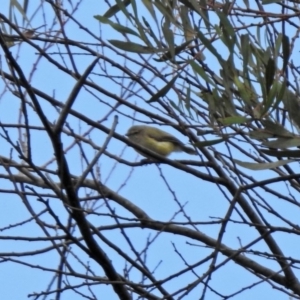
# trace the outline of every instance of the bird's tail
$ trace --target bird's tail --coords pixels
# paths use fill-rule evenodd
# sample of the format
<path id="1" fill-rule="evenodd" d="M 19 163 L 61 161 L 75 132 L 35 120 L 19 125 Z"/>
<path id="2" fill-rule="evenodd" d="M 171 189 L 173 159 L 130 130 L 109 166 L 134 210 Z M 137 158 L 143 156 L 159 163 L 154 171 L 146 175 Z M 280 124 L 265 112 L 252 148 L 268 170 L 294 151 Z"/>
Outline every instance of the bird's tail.
<path id="1" fill-rule="evenodd" d="M 183 151 L 187 153 L 192 155 L 196 155 L 198 153 L 192 148 L 187 146 L 183 146 L 182 149 Z"/>

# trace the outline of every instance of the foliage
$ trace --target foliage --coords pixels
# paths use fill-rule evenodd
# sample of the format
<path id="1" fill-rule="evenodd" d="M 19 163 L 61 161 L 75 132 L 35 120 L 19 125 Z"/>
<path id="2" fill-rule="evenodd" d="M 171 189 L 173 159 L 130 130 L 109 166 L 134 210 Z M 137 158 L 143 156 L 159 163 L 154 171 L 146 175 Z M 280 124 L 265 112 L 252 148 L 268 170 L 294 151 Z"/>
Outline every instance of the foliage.
<path id="1" fill-rule="evenodd" d="M 73 299 L 77 298 L 104 299 L 225 299 L 252 299 L 263 293 L 277 299 L 300 299 L 298 234 L 300 180 L 297 170 L 300 153 L 298 63 L 300 5 L 294 1 L 248 1 L 144 0 L 88 1 L 46 1 L 10 1 L 8 13 L 0 12 L 1 78 L 0 127 L 1 207 L 4 217 L 0 224 L 2 273 L 13 267 L 25 277 L 34 269 L 34 277 L 41 281 L 32 288 L 28 282 L 26 291 L 31 299 Z M 182 156 L 175 154 L 168 158 L 155 156 L 153 160 L 142 159 L 131 150 L 142 148 L 125 138 L 126 131 L 133 123 L 154 125 L 170 132 L 191 144 L 198 152 L 197 156 Z"/>

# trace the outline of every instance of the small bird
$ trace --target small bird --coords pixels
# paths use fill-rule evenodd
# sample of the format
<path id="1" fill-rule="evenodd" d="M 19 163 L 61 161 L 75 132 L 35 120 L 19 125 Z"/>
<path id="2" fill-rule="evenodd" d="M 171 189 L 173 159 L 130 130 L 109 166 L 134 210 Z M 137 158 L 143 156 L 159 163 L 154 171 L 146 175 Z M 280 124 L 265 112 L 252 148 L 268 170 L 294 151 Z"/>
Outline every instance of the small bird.
<path id="1" fill-rule="evenodd" d="M 178 139 L 172 135 L 160 129 L 154 127 L 143 125 L 135 125 L 130 128 L 126 134 L 127 137 L 133 142 L 142 146 L 147 149 L 152 151 L 162 156 L 166 157 L 173 152 L 185 152 L 194 155 L 198 153 L 192 148 L 185 145 Z M 146 154 L 139 150 L 135 149 L 137 152 L 146 157 L 151 157 L 147 154 Z"/>

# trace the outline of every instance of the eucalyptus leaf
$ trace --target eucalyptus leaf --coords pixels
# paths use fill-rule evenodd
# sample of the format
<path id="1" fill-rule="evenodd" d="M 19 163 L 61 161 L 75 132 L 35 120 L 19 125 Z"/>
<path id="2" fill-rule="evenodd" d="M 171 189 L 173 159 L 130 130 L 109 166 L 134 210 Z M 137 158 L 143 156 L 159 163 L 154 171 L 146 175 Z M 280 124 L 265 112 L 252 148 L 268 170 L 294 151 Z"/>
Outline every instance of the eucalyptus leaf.
<path id="1" fill-rule="evenodd" d="M 278 139 L 270 141 L 264 141 L 263 140 L 262 145 L 266 146 L 266 147 L 283 149 L 288 148 L 300 146 L 300 138 L 278 138 Z"/>
<path id="2" fill-rule="evenodd" d="M 220 18 L 220 22 L 222 26 L 223 34 L 220 35 L 220 37 L 224 43 L 228 48 L 231 53 L 233 52 L 235 44 L 236 38 L 235 32 L 231 23 L 228 19 L 228 17 L 223 12 L 216 10 L 216 12 L 219 18 Z"/>
<path id="3" fill-rule="evenodd" d="M 267 155 L 277 157 L 285 157 L 296 158 L 300 158 L 300 150 L 282 150 L 280 151 L 276 149 L 262 149 L 261 152 Z"/>
<path id="4" fill-rule="evenodd" d="M 253 121 L 252 120 L 252 119 L 246 117 L 240 116 L 231 116 L 233 117 L 219 118 L 218 121 L 224 125 L 229 125 L 240 124 Z"/>
<path id="5" fill-rule="evenodd" d="M 191 41 L 187 41 L 182 44 L 176 47 L 175 47 L 174 51 L 175 55 L 181 54 L 180 53 L 184 50 L 185 50 L 187 46 L 191 43 Z M 158 62 L 167 61 L 171 59 L 172 59 L 172 55 L 170 51 L 171 50 L 169 50 L 158 59 L 154 58 L 153 60 L 157 61 Z"/>
<path id="6" fill-rule="evenodd" d="M 285 73 L 286 67 L 287 67 L 290 55 L 290 46 L 289 37 L 285 35 L 284 34 L 282 39 L 282 43 L 283 65 L 283 70 Z"/>
<path id="7" fill-rule="evenodd" d="M 194 144 L 195 146 L 199 148 L 204 147 L 210 146 L 224 142 L 224 139 L 217 139 L 213 140 L 210 140 L 198 142 Z"/>
<path id="8" fill-rule="evenodd" d="M 194 60 L 190 60 L 189 62 L 194 72 L 199 75 L 207 82 L 210 84 L 213 84 L 212 80 L 210 79 L 204 69 L 197 63 Z"/>
<path id="9" fill-rule="evenodd" d="M 210 40 L 207 39 L 203 33 L 199 30 L 197 32 L 198 39 L 199 38 L 203 44 L 218 60 L 221 64 L 224 60 L 223 59 L 216 48 L 213 45 Z"/>
<path id="10" fill-rule="evenodd" d="M 292 137 L 296 136 L 294 134 L 290 132 L 280 124 L 274 122 L 270 120 L 261 120 L 262 125 L 264 126 L 266 130 L 273 134 L 273 136 L 288 137 Z"/>
<path id="11" fill-rule="evenodd" d="M 179 75 L 178 73 L 173 79 L 169 82 L 146 102 L 151 103 L 156 101 L 160 98 L 166 95 L 168 91 L 172 88 L 175 82 Z"/>
<path id="12" fill-rule="evenodd" d="M 144 46 L 136 43 L 130 42 L 125 42 L 117 40 L 108 40 L 112 45 L 122 50 L 130 52 L 138 53 L 151 54 L 160 52 L 164 51 L 155 48 Z"/>
<path id="13" fill-rule="evenodd" d="M 249 36 L 248 34 L 244 34 L 242 35 L 241 36 L 241 52 L 243 56 L 243 72 L 246 73 L 248 69 L 248 63 L 250 54 L 250 50 L 249 43 L 250 45 Z"/>
<path id="14" fill-rule="evenodd" d="M 171 59 L 174 59 L 175 57 L 175 51 L 174 38 L 174 34 L 172 30 L 170 28 L 170 21 L 169 23 L 168 18 L 166 18 L 164 24 L 163 22 L 162 30 L 166 41 L 169 47 L 169 51 L 171 56 Z"/>
<path id="15" fill-rule="evenodd" d="M 274 59 L 270 57 L 267 64 L 266 69 L 265 75 L 266 81 L 266 89 L 268 95 L 273 83 L 275 74 L 276 66 L 275 68 L 275 63 Z"/>
<path id="16" fill-rule="evenodd" d="M 274 136 L 274 134 L 269 132 L 269 131 L 258 129 L 260 130 L 255 130 L 254 132 L 254 130 L 249 132 L 249 137 L 257 140 L 261 140 L 271 138 L 275 137 Z"/>
<path id="17" fill-rule="evenodd" d="M 267 163 L 254 163 L 244 162 L 239 160 L 233 159 L 235 163 L 245 168 L 256 171 L 263 170 L 271 169 L 279 167 L 295 161 L 296 160 L 280 160 L 275 162 Z"/>
<path id="18" fill-rule="evenodd" d="M 262 0 L 262 4 L 264 5 L 276 3 L 280 3 L 283 1 L 281 0 Z"/>
<path id="19" fill-rule="evenodd" d="M 300 107 L 300 100 L 298 96 L 293 92 L 288 89 L 285 89 L 285 93 L 283 97 L 283 101 L 284 107 L 288 112 L 290 118 L 293 123 L 300 128 L 300 113 L 299 115 Z"/>
<path id="20" fill-rule="evenodd" d="M 194 39 L 195 37 L 195 32 L 191 24 L 189 16 L 189 10 L 187 7 L 183 6 L 181 6 L 180 9 L 180 15 L 183 28 L 183 30 L 185 38 L 186 41 L 190 41 Z"/>
<path id="21" fill-rule="evenodd" d="M 131 34 L 137 36 L 139 36 L 135 31 L 129 28 L 124 26 L 117 23 L 112 22 L 112 21 L 105 17 L 98 15 L 97 15 L 93 17 L 102 23 L 107 24 L 108 24 L 117 31 L 124 34 Z"/>
<path id="22" fill-rule="evenodd" d="M 151 0 L 142 0 L 142 2 L 143 2 L 145 6 L 148 10 L 152 17 L 155 21 L 157 24 L 157 19 L 154 7 L 153 8 L 153 4 Z"/>
<path id="23" fill-rule="evenodd" d="M 116 4 L 109 8 L 103 16 L 107 18 L 109 18 L 111 17 L 121 10 L 127 17 L 128 19 L 130 18 L 128 12 L 126 10 L 126 6 L 128 6 L 131 2 L 131 0 L 123 0 L 125 1 L 116 0 L 117 4 Z"/>

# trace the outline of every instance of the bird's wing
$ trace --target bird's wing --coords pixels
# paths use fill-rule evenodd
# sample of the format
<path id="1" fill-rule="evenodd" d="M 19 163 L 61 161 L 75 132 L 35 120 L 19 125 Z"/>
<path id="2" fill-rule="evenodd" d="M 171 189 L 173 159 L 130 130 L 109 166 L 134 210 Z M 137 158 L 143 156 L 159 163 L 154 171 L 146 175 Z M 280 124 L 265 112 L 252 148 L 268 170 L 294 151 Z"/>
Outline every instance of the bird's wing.
<path id="1" fill-rule="evenodd" d="M 171 142 L 178 145 L 185 145 L 182 142 L 175 137 L 166 133 L 163 136 L 162 134 L 158 135 L 156 135 L 151 133 L 150 132 L 149 137 L 154 139 L 160 142 Z"/>

